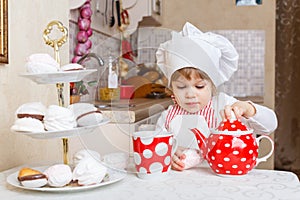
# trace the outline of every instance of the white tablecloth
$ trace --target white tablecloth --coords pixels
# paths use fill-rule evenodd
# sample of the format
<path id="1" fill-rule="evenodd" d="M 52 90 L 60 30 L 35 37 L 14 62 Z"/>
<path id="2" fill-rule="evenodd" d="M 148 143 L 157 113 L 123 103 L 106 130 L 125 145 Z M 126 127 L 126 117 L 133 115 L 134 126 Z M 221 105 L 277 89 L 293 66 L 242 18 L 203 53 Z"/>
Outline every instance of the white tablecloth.
<path id="1" fill-rule="evenodd" d="M 186 199 L 193 200 L 199 199 L 204 200 L 291 200 L 300 200 L 300 184 L 296 175 L 290 172 L 270 170 L 252 170 L 249 174 L 238 177 L 223 177 L 213 174 L 209 168 L 199 168 L 182 171 L 184 172 L 171 171 L 169 175 L 163 179 L 144 180 L 139 178 L 134 174 L 129 173 L 123 180 L 112 184 L 84 191 L 70 192 L 44 192 L 24 190 L 17 188 L 6 183 L 6 177 L 17 170 L 13 169 L 0 173 L 0 199 L 3 200 L 34 200 L 49 199 L 53 200 L 60 199 L 67 200 L 80 199 L 84 200 L 103 199 L 138 200 L 175 200 L 179 199 L 184 200 Z"/>

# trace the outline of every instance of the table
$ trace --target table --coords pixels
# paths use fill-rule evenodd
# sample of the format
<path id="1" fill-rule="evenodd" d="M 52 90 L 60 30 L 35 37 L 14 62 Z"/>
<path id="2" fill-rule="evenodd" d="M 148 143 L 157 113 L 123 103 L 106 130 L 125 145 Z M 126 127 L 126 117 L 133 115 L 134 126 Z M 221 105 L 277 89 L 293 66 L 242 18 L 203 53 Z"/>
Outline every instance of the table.
<path id="1" fill-rule="evenodd" d="M 140 179 L 133 173 L 128 173 L 125 179 L 110 185 L 88 190 L 77 192 L 66 192 L 56 193 L 32 191 L 16 188 L 6 183 L 6 177 L 17 170 L 15 168 L 0 173 L 0 199 L 19 200 L 41 200 L 45 199 L 54 200 L 58 199 L 73 200 L 113 199 L 126 200 L 148 200 L 152 199 L 159 200 L 175 200 L 179 199 L 184 200 L 194 200 L 198 199 L 205 200 L 292 200 L 300 200 L 300 184 L 296 175 L 290 172 L 271 170 L 266 170 L 254 169 L 247 175 L 236 177 L 223 177 L 216 175 L 208 168 L 199 168 L 186 170 L 182 172 L 172 171 L 165 179 L 158 179 L 146 180 Z"/>

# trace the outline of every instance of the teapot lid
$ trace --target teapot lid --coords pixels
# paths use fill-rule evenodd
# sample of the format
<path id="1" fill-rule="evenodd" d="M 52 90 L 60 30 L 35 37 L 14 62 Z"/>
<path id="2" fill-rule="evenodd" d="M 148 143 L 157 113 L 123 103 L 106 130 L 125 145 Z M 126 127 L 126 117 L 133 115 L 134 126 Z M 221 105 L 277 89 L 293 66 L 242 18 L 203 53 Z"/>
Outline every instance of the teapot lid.
<path id="1" fill-rule="evenodd" d="M 221 122 L 217 129 L 219 130 L 217 131 L 246 131 L 248 130 L 246 126 L 239 120 L 227 120 L 222 122 Z"/>

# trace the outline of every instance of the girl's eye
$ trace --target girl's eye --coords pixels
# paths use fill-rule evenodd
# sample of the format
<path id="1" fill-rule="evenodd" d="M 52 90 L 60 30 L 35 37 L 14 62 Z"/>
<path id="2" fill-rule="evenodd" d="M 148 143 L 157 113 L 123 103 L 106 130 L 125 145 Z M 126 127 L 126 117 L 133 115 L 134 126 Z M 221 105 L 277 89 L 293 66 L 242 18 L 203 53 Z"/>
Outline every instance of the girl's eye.
<path id="1" fill-rule="evenodd" d="M 201 89 L 205 87 L 205 85 L 199 85 L 195 86 L 197 89 Z"/>
<path id="2" fill-rule="evenodd" d="M 177 86 L 177 89 L 183 89 L 187 86 Z"/>

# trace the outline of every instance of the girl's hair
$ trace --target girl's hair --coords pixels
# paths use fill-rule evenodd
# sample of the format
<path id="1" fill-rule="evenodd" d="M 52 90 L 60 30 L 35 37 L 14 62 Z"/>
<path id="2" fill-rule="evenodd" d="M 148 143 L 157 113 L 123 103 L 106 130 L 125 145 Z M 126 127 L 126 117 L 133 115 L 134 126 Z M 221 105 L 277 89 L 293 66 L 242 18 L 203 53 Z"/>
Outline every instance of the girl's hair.
<path id="1" fill-rule="evenodd" d="M 200 70 L 193 67 L 184 67 L 186 68 L 182 68 L 176 71 L 172 74 L 170 82 L 177 80 L 180 76 L 182 76 L 186 78 L 187 80 L 191 80 L 193 78 L 198 79 L 198 78 L 206 80 L 209 82 L 210 82 L 212 89 L 212 94 L 215 95 L 217 91 L 216 87 L 215 86 L 212 81 L 206 73 Z M 170 85 L 170 86 L 172 90 L 172 85 Z"/>

